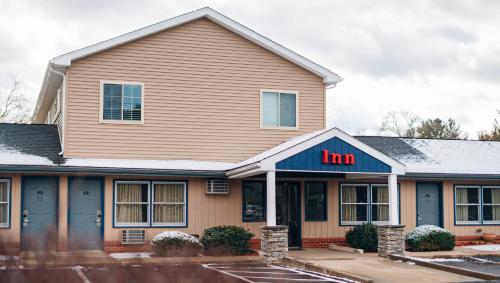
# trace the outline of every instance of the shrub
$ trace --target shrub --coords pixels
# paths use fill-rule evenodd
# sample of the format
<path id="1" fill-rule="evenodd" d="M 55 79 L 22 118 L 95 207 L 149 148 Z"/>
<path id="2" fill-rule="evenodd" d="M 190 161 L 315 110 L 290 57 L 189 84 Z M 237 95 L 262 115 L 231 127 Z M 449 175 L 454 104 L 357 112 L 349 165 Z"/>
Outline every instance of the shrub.
<path id="1" fill-rule="evenodd" d="M 250 239 L 255 235 L 242 227 L 234 226 L 217 226 L 206 229 L 201 239 L 201 242 L 204 246 L 206 255 L 220 255 L 225 254 L 236 255 L 248 253 L 250 245 Z"/>
<path id="2" fill-rule="evenodd" d="M 408 249 L 412 251 L 441 251 L 452 250 L 455 246 L 455 236 L 450 232 L 442 228 L 436 226 L 430 225 L 423 225 L 416 228 L 407 234 L 405 240 Z"/>
<path id="3" fill-rule="evenodd" d="M 362 249 L 367 252 L 373 252 L 377 251 L 378 247 L 378 238 L 377 229 L 375 225 L 367 223 L 358 225 L 351 229 L 346 233 L 346 238 L 349 245 L 351 247 L 359 249 Z"/>
<path id="4" fill-rule="evenodd" d="M 155 236 L 151 242 L 153 249 L 157 255 L 164 256 L 195 256 L 200 254 L 203 249 L 203 247 L 199 240 L 195 237 L 185 233 L 177 231 L 167 231 L 159 234 Z"/>

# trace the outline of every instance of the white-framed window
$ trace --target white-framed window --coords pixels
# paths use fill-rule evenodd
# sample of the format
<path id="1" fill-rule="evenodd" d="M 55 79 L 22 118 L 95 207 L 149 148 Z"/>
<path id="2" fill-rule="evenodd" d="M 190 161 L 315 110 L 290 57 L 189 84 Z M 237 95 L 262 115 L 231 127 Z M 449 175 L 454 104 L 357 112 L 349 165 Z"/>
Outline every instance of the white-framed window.
<path id="1" fill-rule="evenodd" d="M 480 200 L 481 200 L 480 194 L 481 188 L 480 186 L 455 186 L 455 218 L 457 224 L 480 224 L 481 222 Z"/>
<path id="2" fill-rule="evenodd" d="M 369 187 L 371 187 L 371 208 L 370 212 L 371 216 L 371 222 L 375 224 L 389 224 L 389 194 L 388 185 L 384 184 L 374 184 Z"/>
<path id="3" fill-rule="evenodd" d="M 150 193 L 150 182 L 146 181 L 115 181 L 114 204 L 115 227 L 142 227 L 149 226 L 150 220 L 150 209 L 149 205 Z"/>
<path id="4" fill-rule="evenodd" d="M 144 84 L 139 82 L 102 81 L 101 82 L 100 122 L 114 122 L 137 123 L 143 123 L 144 119 Z"/>
<path id="5" fill-rule="evenodd" d="M 153 207 L 152 226 L 186 226 L 186 220 L 187 213 L 186 209 L 187 191 L 185 182 L 152 182 L 152 188 L 153 192 L 152 203 Z"/>
<path id="6" fill-rule="evenodd" d="M 484 186 L 482 192 L 483 222 L 485 224 L 500 224 L 500 186 Z"/>
<path id="7" fill-rule="evenodd" d="M 271 128 L 294 129 L 298 129 L 298 91 L 261 90 L 261 128 Z"/>
<path id="8" fill-rule="evenodd" d="M 368 221 L 369 199 L 368 195 L 370 186 L 367 184 L 341 184 L 341 225 L 355 225 L 363 223 Z"/>
<path id="9" fill-rule="evenodd" d="M 10 199 L 11 187 L 10 180 L 8 179 L 0 179 L 0 227 L 9 227 L 10 223 Z"/>

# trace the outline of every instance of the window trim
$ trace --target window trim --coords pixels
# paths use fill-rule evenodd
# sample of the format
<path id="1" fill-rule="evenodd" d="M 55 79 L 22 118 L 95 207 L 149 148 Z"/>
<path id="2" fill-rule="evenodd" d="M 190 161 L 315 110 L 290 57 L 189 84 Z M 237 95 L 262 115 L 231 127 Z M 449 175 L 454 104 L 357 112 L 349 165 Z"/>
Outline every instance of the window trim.
<path id="1" fill-rule="evenodd" d="M 100 80 L 100 92 L 99 115 L 99 123 L 104 124 L 125 124 L 144 125 L 144 117 L 145 107 L 144 103 L 145 89 L 145 83 L 141 82 L 110 80 Z M 141 85 L 141 121 L 129 120 L 125 120 L 121 119 L 121 120 L 104 119 L 103 114 L 104 110 L 103 109 L 104 105 L 103 98 L 104 84 L 110 84 L 131 85 Z M 123 104 L 123 96 L 122 98 L 122 106 Z M 123 114 L 123 107 L 122 109 L 122 116 Z M 123 92 L 123 86 L 122 89 Z"/>
<path id="2" fill-rule="evenodd" d="M 0 202 L 3 203 L 7 203 L 7 222 L 5 223 L 1 223 L 0 221 L 0 229 L 8 229 L 10 228 L 11 220 L 11 216 L 12 196 L 12 187 L 11 185 L 12 183 L 10 178 L 0 178 L 0 182 L 3 182 L 7 183 L 7 201 L 5 202 Z"/>
<path id="3" fill-rule="evenodd" d="M 183 181 L 152 181 L 150 186 L 151 194 L 151 203 L 150 207 L 151 213 L 150 212 L 151 218 L 151 227 L 156 227 L 154 228 L 160 227 L 164 228 L 173 227 L 187 227 L 188 212 L 187 208 L 188 204 L 188 197 L 187 193 L 188 191 L 187 186 L 187 182 Z M 154 200 L 155 186 L 157 184 L 182 184 L 184 187 L 184 221 L 178 223 L 154 222 L 154 205 L 156 204 Z"/>
<path id="4" fill-rule="evenodd" d="M 500 206 L 500 202 L 499 204 L 485 204 L 484 201 L 484 189 L 499 189 L 500 191 L 500 185 L 488 185 L 486 186 L 482 186 L 481 189 L 481 211 L 482 221 L 483 225 L 500 225 L 500 220 L 484 220 L 484 214 L 483 207 L 486 206 Z"/>
<path id="5" fill-rule="evenodd" d="M 326 181 L 305 181 L 304 184 L 304 221 L 307 222 L 327 222 L 328 220 L 328 182 Z M 324 204 L 324 217 L 322 218 L 312 218 L 307 216 L 307 206 L 306 208 L 308 197 L 308 184 L 312 184 L 310 183 L 319 183 L 323 184 Z"/>
<path id="6" fill-rule="evenodd" d="M 120 228 L 124 227 L 128 228 L 143 227 L 150 227 L 151 221 L 151 215 L 150 211 L 151 205 L 151 181 L 123 180 L 117 180 L 114 182 L 113 197 L 113 221 L 114 227 L 120 227 Z M 148 191 L 147 210 L 147 223 L 137 222 L 121 222 L 121 223 L 117 221 L 117 212 L 116 214 L 117 208 L 117 190 L 118 184 L 145 184 L 149 185 L 147 191 Z M 145 204 L 142 201 L 141 204 Z"/>
<path id="7" fill-rule="evenodd" d="M 390 202 L 384 203 L 376 203 L 372 202 L 373 188 L 374 187 L 386 187 L 389 194 L 389 188 L 388 184 L 370 184 L 370 188 L 369 197 L 370 197 L 369 202 L 370 207 L 369 209 L 370 219 L 370 223 L 374 224 L 375 225 L 386 225 L 390 224 L 390 220 L 384 221 L 376 221 L 372 220 L 373 213 L 372 210 L 372 206 L 375 205 L 388 205 L 390 211 Z M 398 207 L 399 205 L 399 197 L 398 199 Z"/>
<path id="8" fill-rule="evenodd" d="M 299 91 L 295 90 L 289 90 L 269 89 L 260 89 L 260 129 L 265 129 L 286 130 L 299 130 Z M 295 122 L 295 127 L 279 126 L 264 126 L 263 121 L 263 98 L 264 92 L 275 92 L 280 94 L 282 93 L 295 94 L 296 105 Z M 281 119 L 280 118 L 279 111 L 278 113 L 278 119 Z M 279 124 L 279 120 L 278 121 Z"/>
<path id="9" fill-rule="evenodd" d="M 266 222 L 267 220 L 267 185 L 266 181 L 254 180 L 244 180 L 246 181 L 242 181 L 241 185 L 242 195 L 242 212 L 241 210 L 242 223 L 259 223 Z M 245 211 L 245 204 L 246 200 L 245 193 L 245 184 L 247 184 L 248 183 L 262 183 L 263 185 L 263 203 L 264 201 L 263 208 L 263 219 L 261 220 L 249 220 L 245 219 L 244 215 Z"/>
<path id="10" fill-rule="evenodd" d="M 482 213 L 482 187 L 478 185 L 455 185 L 454 188 L 454 216 L 455 224 L 460 225 L 481 225 L 483 216 Z M 457 189 L 461 189 L 459 188 L 474 188 L 478 190 L 478 203 L 470 204 L 458 204 L 457 201 Z M 477 206 L 478 208 L 478 220 L 476 221 L 459 221 L 457 217 L 457 207 L 458 205 L 463 206 Z"/>
<path id="11" fill-rule="evenodd" d="M 340 195 L 339 199 L 340 207 L 339 205 L 340 211 L 340 225 L 342 226 L 346 226 L 359 225 L 365 223 L 370 222 L 370 184 L 363 183 L 359 184 L 353 183 L 342 183 L 344 184 L 340 184 Z M 354 186 L 358 187 L 365 186 L 367 189 L 367 203 L 343 203 L 342 199 L 342 195 L 344 186 Z M 344 221 L 343 218 L 342 208 L 343 204 L 367 205 L 367 210 L 366 214 L 367 218 L 367 221 Z"/>

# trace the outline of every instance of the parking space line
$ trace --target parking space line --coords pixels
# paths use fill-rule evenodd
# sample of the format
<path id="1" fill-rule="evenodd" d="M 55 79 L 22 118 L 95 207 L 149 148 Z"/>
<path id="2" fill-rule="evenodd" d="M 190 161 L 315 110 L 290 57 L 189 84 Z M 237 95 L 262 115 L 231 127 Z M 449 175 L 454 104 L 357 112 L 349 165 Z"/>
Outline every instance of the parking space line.
<path id="1" fill-rule="evenodd" d="M 241 276 L 236 275 L 219 269 L 215 267 L 212 267 L 208 264 L 203 264 L 202 266 L 209 269 L 222 273 L 228 276 L 229 276 L 245 281 L 245 282 L 254 283 L 254 282 L 245 278 Z"/>
<path id="2" fill-rule="evenodd" d="M 76 266 L 71 268 L 79 277 L 83 282 L 84 283 L 91 283 L 82 271 L 83 267 L 79 266 Z"/>

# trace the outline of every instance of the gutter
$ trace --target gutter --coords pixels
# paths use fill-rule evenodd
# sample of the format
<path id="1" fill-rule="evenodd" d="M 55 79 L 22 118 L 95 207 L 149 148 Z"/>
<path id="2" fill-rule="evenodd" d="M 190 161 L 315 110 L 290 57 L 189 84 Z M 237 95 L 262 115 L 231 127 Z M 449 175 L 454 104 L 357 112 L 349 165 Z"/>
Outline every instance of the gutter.
<path id="1" fill-rule="evenodd" d="M 62 130 L 60 143 L 61 145 L 61 152 L 58 153 L 59 156 L 62 157 L 64 156 L 65 144 L 64 142 L 65 130 L 66 102 L 66 86 L 65 88 L 66 80 L 66 75 L 63 73 L 53 69 L 51 65 L 49 71 L 50 72 L 52 72 L 61 76 L 62 78 L 62 104 L 61 108 L 62 114 L 61 112 L 62 117 L 61 118 L 62 123 L 61 132 Z"/>

